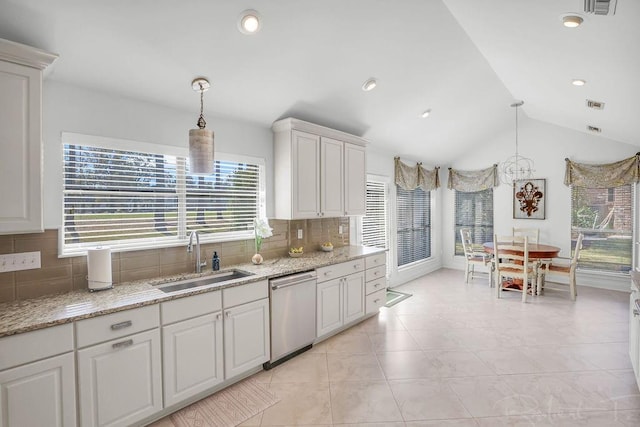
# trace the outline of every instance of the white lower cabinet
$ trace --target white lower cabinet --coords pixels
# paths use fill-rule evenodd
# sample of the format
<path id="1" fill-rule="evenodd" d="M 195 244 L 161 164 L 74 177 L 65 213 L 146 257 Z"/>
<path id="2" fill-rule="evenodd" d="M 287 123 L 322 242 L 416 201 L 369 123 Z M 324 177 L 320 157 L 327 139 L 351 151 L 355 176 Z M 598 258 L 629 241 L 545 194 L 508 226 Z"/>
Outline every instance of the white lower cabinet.
<path id="1" fill-rule="evenodd" d="M 344 318 L 344 324 L 347 324 L 359 319 L 364 316 L 365 312 L 364 302 L 365 288 L 365 277 L 363 273 L 354 274 L 343 277 Z"/>
<path id="2" fill-rule="evenodd" d="M 80 422 L 83 427 L 115 426 L 127 426 L 144 419 L 162 410 L 162 390 L 161 347 L 158 310 L 157 305 L 125 311 L 76 322 L 78 340 L 83 335 L 88 346 L 77 351 L 78 391 L 80 414 Z M 92 330 L 102 339 L 113 333 L 114 339 L 93 345 L 88 341 Z M 148 329 L 149 325 L 154 327 L 146 331 L 138 332 L 141 327 Z"/>
<path id="3" fill-rule="evenodd" d="M 223 362 L 223 329 L 221 291 L 207 293 L 181 298 L 161 303 L 161 314 L 162 320 L 164 404 L 167 407 L 187 399 L 224 381 Z"/>
<path id="4" fill-rule="evenodd" d="M 73 327 L 71 323 L 0 338 L 0 427 L 72 427 L 76 425 L 76 386 L 73 335 Z"/>
<path id="5" fill-rule="evenodd" d="M 224 310 L 224 346 L 225 378 L 228 379 L 254 368 L 269 360 L 270 356 L 269 307 L 268 297 L 260 300 L 240 305 Z"/>
<path id="6" fill-rule="evenodd" d="M 321 337 L 333 331 L 342 326 L 350 323 L 363 317 L 365 312 L 365 277 L 362 271 L 320 282 L 317 285 L 317 336 Z M 329 277 L 344 271 L 362 270 L 360 263 L 346 263 L 318 269 L 318 278 Z"/>
<path id="7" fill-rule="evenodd" d="M 386 272 L 386 253 L 382 253 L 370 256 L 365 259 L 365 307 L 365 311 L 367 315 L 377 313 L 381 307 L 386 304 L 386 291 L 387 287 Z"/>
<path id="8" fill-rule="evenodd" d="M 223 381 L 223 336 L 222 317 L 221 312 L 202 316 L 163 327 L 163 351 L 164 401 L 167 407 L 208 389 Z"/>
<path id="9" fill-rule="evenodd" d="M 74 361 L 73 353 L 68 353 L 28 364 L 11 369 L 0 371 L 0 427 L 71 427 L 76 425 L 75 388 Z"/>
<path id="10" fill-rule="evenodd" d="M 342 278 L 335 279 L 317 284 L 317 336 L 320 337 L 342 326 L 343 322 Z"/>

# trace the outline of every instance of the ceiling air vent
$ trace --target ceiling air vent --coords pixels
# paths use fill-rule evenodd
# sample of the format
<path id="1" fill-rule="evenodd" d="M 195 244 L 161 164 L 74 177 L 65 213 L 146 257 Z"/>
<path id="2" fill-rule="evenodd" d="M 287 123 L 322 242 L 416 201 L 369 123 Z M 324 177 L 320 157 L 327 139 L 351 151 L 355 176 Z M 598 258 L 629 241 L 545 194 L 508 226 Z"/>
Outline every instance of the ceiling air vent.
<path id="1" fill-rule="evenodd" d="M 584 9 L 585 13 L 600 15 L 614 15 L 616 11 L 617 0 L 584 0 Z"/>
<path id="2" fill-rule="evenodd" d="M 603 110 L 606 103 L 597 101 L 587 99 L 586 102 L 586 106 L 593 109 L 599 110 Z"/>
<path id="3" fill-rule="evenodd" d="M 600 128 L 588 125 L 587 128 L 590 132 L 597 133 L 601 133 L 602 129 Z"/>

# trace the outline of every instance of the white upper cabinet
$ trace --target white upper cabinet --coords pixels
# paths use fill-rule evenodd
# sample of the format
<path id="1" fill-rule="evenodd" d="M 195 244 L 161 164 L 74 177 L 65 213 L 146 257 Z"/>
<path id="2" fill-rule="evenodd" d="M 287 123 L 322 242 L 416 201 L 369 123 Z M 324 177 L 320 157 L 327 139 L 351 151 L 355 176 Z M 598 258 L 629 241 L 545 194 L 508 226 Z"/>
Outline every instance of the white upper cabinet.
<path id="1" fill-rule="evenodd" d="M 345 144 L 344 151 L 344 159 L 345 163 L 344 172 L 345 176 L 344 191 L 345 215 L 365 215 L 366 185 L 366 155 L 364 147 L 352 144 Z"/>
<path id="2" fill-rule="evenodd" d="M 302 219 L 324 217 L 337 217 L 349 215 L 364 215 L 365 211 L 366 173 L 365 140 L 349 134 L 295 119 L 290 118 L 278 121 L 273 124 L 274 138 L 276 219 Z"/>
<path id="3" fill-rule="evenodd" d="M 58 57 L 40 50 L 6 40 L 0 39 L 0 107 L 0 145 L 2 149 L 0 160 L 0 234 L 35 232 L 43 232 L 42 179 L 42 141 L 41 118 L 42 71 Z"/>
<path id="4" fill-rule="evenodd" d="M 320 196 L 321 216 L 332 217 L 339 217 L 344 215 L 344 157 L 343 155 L 344 143 L 340 141 L 329 138 L 322 137 L 320 147 L 321 151 L 320 162 Z"/>

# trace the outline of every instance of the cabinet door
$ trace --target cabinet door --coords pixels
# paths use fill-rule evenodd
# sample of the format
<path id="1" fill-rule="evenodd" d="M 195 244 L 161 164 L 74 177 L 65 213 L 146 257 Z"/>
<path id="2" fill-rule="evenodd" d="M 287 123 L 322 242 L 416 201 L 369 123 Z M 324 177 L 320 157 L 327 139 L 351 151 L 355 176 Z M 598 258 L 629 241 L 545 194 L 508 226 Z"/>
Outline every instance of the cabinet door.
<path id="1" fill-rule="evenodd" d="M 163 344 L 164 401 L 165 407 L 182 401 L 223 381 L 223 340 L 222 313 L 215 313 L 179 322 L 162 328 Z"/>
<path id="2" fill-rule="evenodd" d="M 345 143 L 344 149 L 345 173 L 344 197 L 345 211 L 345 215 L 365 215 L 366 179 L 366 147 Z"/>
<path id="3" fill-rule="evenodd" d="M 630 300 L 629 319 L 630 323 L 629 328 L 629 353 L 634 372 L 638 383 L 640 387 L 640 314 L 635 314 L 636 307 L 635 303 L 636 299 L 640 299 L 640 294 L 636 292 L 632 292 L 630 296 Z"/>
<path id="4" fill-rule="evenodd" d="M 320 175 L 319 166 L 320 138 L 319 136 L 298 131 L 292 131 L 292 219 L 314 218 L 318 217 L 320 210 Z"/>
<path id="5" fill-rule="evenodd" d="M 344 179 L 343 142 L 323 137 L 320 146 L 321 151 L 320 160 L 320 196 L 321 216 L 328 217 L 338 217 L 344 215 Z"/>
<path id="6" fill-rule="evenodd" d="M 230 308 L 224 311 L 224 344 L 225 378 L 229 379 L 245 372 L 269 360 L 270 356 L 269 323 L 269 305 L 268 298 Z"/>
<path id="7" fill-rule="evenodd" d="M 317 284 L 317 336 L 320 337 L 338 328 L 343 325 L 343 313 L 342 278 L 337 278 Z"/>
<path id="8" fill-rule="evenodd" d="M 364 302 L 365 288 L 365 275 L 362 273 L 358 273 L 349 275 L 343 278 L 344 308 L 344 324 L 347 324 L 364 316 L 365 312 Z"/>
<path id="9" fill-rule="evenodd" d="M 73 352 L 49 358 L 43 360 L 0 372 L 0 427 L 17 427 L 21 426 L 38 427 L 71 427 L 76 425 L 75 388 L 74 361 Z"/>
<path id="10" fill-rule="evenodd" d="M 0 204 L 0 233 L 23 232 L 43 232 L 42 210 L 41 145 L 41 72 L 34 68 L 0 61 L 0 124 L 0 144 L 2 148 L 2 156 L 0 156 L 0 193 L 2 200 Z"/>
<path id="11" fill-rule="evenodd" d="M 83 349 L 77 352 L 79 388 L 80 424 L 85 427 L 110 426 L 128 426 L 157 412 L 162 409 L 162 399 L 160 334 L 158 328 Z"/>

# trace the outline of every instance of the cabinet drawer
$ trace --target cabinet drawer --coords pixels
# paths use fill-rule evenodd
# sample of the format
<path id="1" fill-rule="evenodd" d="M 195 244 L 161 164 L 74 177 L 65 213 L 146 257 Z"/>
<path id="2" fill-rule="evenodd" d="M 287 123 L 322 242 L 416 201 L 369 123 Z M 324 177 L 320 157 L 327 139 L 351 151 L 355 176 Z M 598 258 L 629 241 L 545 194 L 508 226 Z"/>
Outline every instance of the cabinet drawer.
<path id="1" fill-rule="evenodd" d="M 317 269 L 317 281 L 321 282 L 359 272 L 364 271 L 364 264 L 365 264 L 363 259 L 360 259 L 352 261 L 336 264 L 330 266 L 322 267 Z"/>
<path id="2" fill-rule="evenodd" d="M 368 269 L 367 269 L 365 273 L 365 279 L 367 282 L 372 281 L 383 278 L 386 278 L 386 265 L 382 265 L 374 268 Z"/>
<path id="3" fill-rule="evenodd" d="M 0 341 L 0 370 L 27 363 L 73 350 L 73 327 L 71 323 L 61 325 L 1 338 Z"/>
<path id="4" fill-rule="evenodd" d="M 160 303 L 161 311 L 161 320 L 164 325 L 187 319 L 196 317 L 218 311 L 222 310 L 222 303 L 221 290 L 207 293 L 195 295 L 166 302 Z"/>
<path id="5" fill-rule="evenodd" d="M 386 263 L 386 253 L 381 253 L 376 255 L 370 256 L 365 259 L 365 268 L 368 269 L 380 266 L 384 266 Z"/>
<path id="6" fill-rule="evenodd" d="M 386 290 L 382 290 L 378 291 L 366 296 L 365 299 L 365 304 L 366 314 L 370 314 L 378 311 L 379 308 L 383 306 L 386 302 Z"/>
<path id="7" fill-rule="evenodd" d="M 79 321 L 76 322 L 76 331 L 77 347 L 83 347 L 97 343 L 121 337 L 160 326 L 159 325 L 159 305 L 156 304 L 148 306 L 124 311 Z"/>
<path id="8" fill-rule="evenodd" d="M 262 281 L 228 288 L 222 290 L 222 295 L 223 307 L 227 308 L 253 301 L 269 297 L 268 284 L 267 280 Z"/>
<path id="9" fill-rule="evenodd" d="M 381 290 L 386 289 L 386 278 L 382 277 L 382 278 L 375 280 L 371 281 L 367 281 L 366 284 L 365 294 L 368 295 L 374 292 L 380 291 Z"/>

